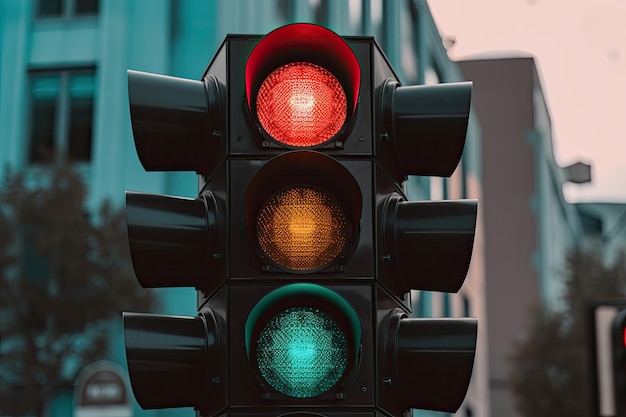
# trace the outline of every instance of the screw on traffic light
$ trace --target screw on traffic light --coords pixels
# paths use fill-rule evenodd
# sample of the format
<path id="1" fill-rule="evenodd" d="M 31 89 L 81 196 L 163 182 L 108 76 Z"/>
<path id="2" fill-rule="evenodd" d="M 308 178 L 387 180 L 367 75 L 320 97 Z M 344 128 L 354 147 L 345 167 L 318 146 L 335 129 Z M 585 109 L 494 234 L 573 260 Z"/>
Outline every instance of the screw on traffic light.
<path id="1" fill-rule="evenodd" d="M 620 311 L 613 320 L 612 325 L 612 340 L 614 387 L 614 393 L 617 417 L 626 417 L 626 309 Z"/>
<path id="2" fill-rule="evenodd" d="M 451 176 L 463 152 L 470 104 L 471 83 L 457 83 L 428 86 L 402 86 L 375 41 L 369 37 L 343 38 L 321 26 L 293 23 L 262 36 L 228 35 L 199 82 L 129 71 L 129 95 L 133 132 L 139 159 L 146 170 L 190 170 L 199 173 L 199 196 L 194 199 L 127 193 L 129 240 L 136 274 L 143 287 L 192 286 L 198 290 L 197 318 L 125 313 L 125 335 L 130 378 L 136 398 L 143 408 L 192 406 L 203 416 L 301 413 L 311 415 L 397 416 L 412 407 L 454 412 L 464 399 L 473 367 L 477 324 L 475 319 L 413 319 L 405 294 L 412 289 L 457 292 L 465 278 L 472 252 L 477 203 L 473 200 L 447 201 L 408 201 L 402 186 L 408 175 Z"/>

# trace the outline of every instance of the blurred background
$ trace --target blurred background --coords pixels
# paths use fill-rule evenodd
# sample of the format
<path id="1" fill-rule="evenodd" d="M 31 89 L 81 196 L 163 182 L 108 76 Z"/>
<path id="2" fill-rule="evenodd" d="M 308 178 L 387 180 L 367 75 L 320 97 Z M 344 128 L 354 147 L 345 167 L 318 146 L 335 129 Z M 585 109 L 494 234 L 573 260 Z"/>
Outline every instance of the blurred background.
<path id="1" fill-rule="evenodd" d="M 374 36 L 404 84 L 428 84 L 469 80 L 474 82 L 473 107 L 463 160 L 451 179 L 412 177 L 405 185 L 411 199 L 479 198 L 479 221 L 469 275 L 459 294 L 415 292 L 414 317 L 479 317 L 479 340 L 472 382 L 466 400 L 456 416 L 593 415 L 591 335 L 584 319 L 589 299 L 625 296 L 626 268 L 622 252 L 626 243 L 626 166 L 623 162 L 625 127 L 624 28 L 616 18 L 624 15 L 624 2 L 607 0 L 590 3 L 531 0 L 488 1 L 416 0 L 0 0 L 0 274 L 0 415 L 85 416 L 85 407 L 102 396 L 113 399 L 103 413 L 113 416 L 192 416 L 193 409 L 142 411 L 137 405 L 127 382 L 120 312 L 126 309 L 188 315 L 197 313 L 194 289 L 138 290 L 128 258 L 123 209 L 124 189 L 192 197 L 198 192 L 194 173 L 144 172 L 134 150 L 127 96 L 127 68 L 199 80 L 227 33 L 263 34 L 289 22 L 314 22 L 344 35 Z M 105 391 L 87 390 L 94 374 L 101 378 Z M 415 417 L 443 414 L 414 410 Z"/>

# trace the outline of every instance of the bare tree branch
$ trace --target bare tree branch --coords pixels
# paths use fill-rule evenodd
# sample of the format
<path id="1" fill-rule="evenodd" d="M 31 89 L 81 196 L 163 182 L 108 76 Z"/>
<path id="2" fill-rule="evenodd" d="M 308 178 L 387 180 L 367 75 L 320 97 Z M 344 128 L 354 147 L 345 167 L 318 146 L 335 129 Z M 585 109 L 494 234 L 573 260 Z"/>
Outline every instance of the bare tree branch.
<path id="1" fill-rule="evenodd" d="M 79 174 L 64 168 L 27 181 L 24 175 L 7 173 L 0 189 L 0 336 L 3 360 L 0 369 L 0 415 L 17 415 L 41 413 L 45 395 L 59 385 L 72 383 L 78 371 L 91 361 L 105 357 L 108 326 L 111 320 L 119 320 L 124 309 L 150 310 L 154 304 L 153 293 L 139 288 L 133 273 L 128 246 L 124 214 L 106 204 L 95 214 L 86 213 L 84 203 L 87 191 Z"/>
<path id="2" fill-rule="evenodd" d="M 597 249 L 586 252 L 576 251 L 569 253 L 565 267 L 564 280 L 566 287 L 563 301 L 564 307 L 562 311 L 551 311 L 544 307 L 538 308 L 534 314 L 534 318 L 525 340 L 517 345 L 512 357 L 511 386 L 519 410 L 524 416 L 541 417 L 563 416 L 574 417 L 588 416 L 591 410 L 590 402 L 591 388 L 589 340 L 591 336 L 586 316 L 589 300 L 626 295 L 626 259 L 622 254 L 613 265 L 606 265 L 603 261 L 602 254 Z"/>

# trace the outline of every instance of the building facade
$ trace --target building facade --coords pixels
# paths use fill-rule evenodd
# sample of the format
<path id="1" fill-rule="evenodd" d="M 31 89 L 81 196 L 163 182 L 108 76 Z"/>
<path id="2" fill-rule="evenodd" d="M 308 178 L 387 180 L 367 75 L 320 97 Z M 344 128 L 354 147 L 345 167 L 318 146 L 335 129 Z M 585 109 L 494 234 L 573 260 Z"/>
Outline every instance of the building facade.
<path id="1" fill-rule="evenodd" d="M 474 81 L 473 105 L 480 123 L 482 134 L 482 208 L 486 221 L 483 228 L 485 243 L 485 270 L 489 357 L 489 406 L 491 415 L 518 415 L 508 382 L 513 348 L 528 330 L 533 308 L 542 305 L 555 310 L 562 308 L 563 276 L 567 251 L 596 243 L 602 245 L 607 256 L 624 247 L 623 218 L 625 204 L 570 204 L 564 198 L 563 185 L 567 183 L 581 184 L 591 180 L 590 167 L 580 162 L 564 168 L 558 165 L 554 157 L 551 122 L 533 57 L 513 57 L 509 58 L 468 60 L 459 62 L 466 77 Z"/>
<path id="2" fill-rule="evenodd" d="M 423 84 L 464 80 L 458 64 L 450 62 L 425 0 L 390 2 L 379 0 L 348 1 L 308 0 L 250 0 L 216 1 L 174 0 L 5 0 L 0 2 L 0 165 L 33 172 L 68 163 L 82 172 L 89 186 L 89 208 L 93 210 L 106 199 L 121 207 L 125 190 L 193 197 L 197 192 L 197 179 L 194 173 L 146 173 L 139 162 L 132 137 L 128 104 L 126 70 L 131 69 L 195 79 L 200 77 L 227 33 L 263 34 L 289 22 L 311 22 L 323 25 L 342 35 L 374 35 L 405 84 Z M 472 383 L 465 403 L 456 415 L 463 416 L 489 416 L 488 343 L 485 268 L 485 213 L 482 208 L 481 133 L 477 118 L 473 114 L 462 162 L 451 179 L 411 178 L 407 183 L 407 193 L 413 199 L 479 198 L 480 216 L 469 275 L 460 294 L 414 292 L 414 315 L 423 317 L 472 316 L 479 318 L 479 340 Z M 161 291 L 162 311 L 168 314 L 195 315 L 197 294 L 191 289 L 169 289 Z M 74 411 L 74 394 L 71 390 L 53 394 L 47 403 L 46 416 L 70 416 Z M 118 323 L 112 325 L 109 359 L 125 367 L 124 348 L 121 327 Z M 133 415 L 158 416 L 193 416 L 192 409 L 143 411 L 133 402 Z M 437 415 L 426 411 L 414 411 L 415 416 Z"/>

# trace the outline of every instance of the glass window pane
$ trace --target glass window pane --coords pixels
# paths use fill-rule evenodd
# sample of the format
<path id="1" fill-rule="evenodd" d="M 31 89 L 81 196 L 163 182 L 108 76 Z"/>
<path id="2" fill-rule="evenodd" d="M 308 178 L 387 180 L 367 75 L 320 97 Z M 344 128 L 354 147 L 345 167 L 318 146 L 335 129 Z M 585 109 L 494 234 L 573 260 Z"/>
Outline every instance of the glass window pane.
<path id="1" fill-rule="evenodd" d="M 64 0 L 39 0 L 37 6 L 37 17 L 47 17 L 62 16 L 63 12 L 63 6 Z"/>
<path id="2" fill-rule="evenodd" d="M 78 15 L 83 15 L 98 14 L 99 2 L 98 0 L 75 0 L 76 4 L 75 9 L 76 7 L 75 14 Z"/>
<path id="3" fill-rule="evenodd" d="M 93 74 L 82 74 L 71 77 L 70 82 L 70 118 L 68 150 L 68 156 L 70 161 L 75 162 L 79 161 L 84 162 L 91 160 L 92 135 L 93 131 L 93 108 L 94 86 L 94 78 Z"/>
<path id="4" fill-rule="evenodd" d="M 88 98 L 93 97 L 94 87 L 94 76 L 93 71 L 86 73 L 77 73 L 76 75 L 72 75 L 70 79 L 70 93 L 71 97 Z"/>
<path id="5" fill-rule="evenodd" d="M 73 98 L 71 102 L 70 117 L 69 142 L 69 160 L 73 162 L 81 161 L 84 162 L 91 160 L 92 130 L 92 123 L 93 103 L 91 98 Z"/>
<path id="6" fill-rule="evenodd" d="M 42 99 L 46 99 L 55 98 L 59 95 L 60 81 L 59 76 L 55 75 L 41 75 L 37 74 L 32 76 L 31 81 L 31 89 L 33 98 Z"/>
<path id="7" fill-rule="evenodd" d="M 30 162 L 43 163 L 52 163 L 55 158 L 55 137 L 57 113 L 57 99 L 59 92 L 59 78 L 48 76 L 34 76 L 31 81 L 31 121 L 30 153 L 29 158 Z"/>

